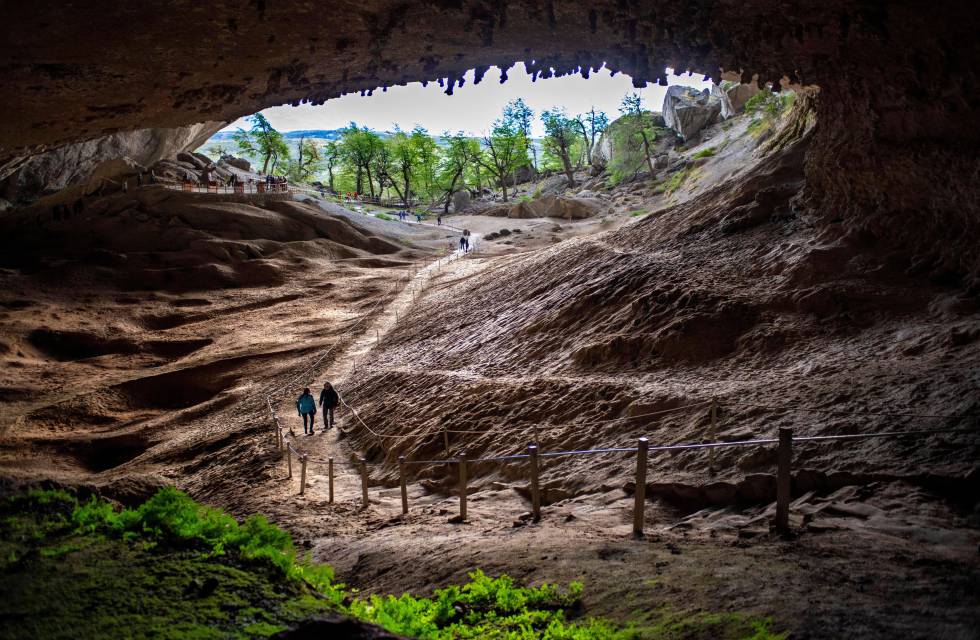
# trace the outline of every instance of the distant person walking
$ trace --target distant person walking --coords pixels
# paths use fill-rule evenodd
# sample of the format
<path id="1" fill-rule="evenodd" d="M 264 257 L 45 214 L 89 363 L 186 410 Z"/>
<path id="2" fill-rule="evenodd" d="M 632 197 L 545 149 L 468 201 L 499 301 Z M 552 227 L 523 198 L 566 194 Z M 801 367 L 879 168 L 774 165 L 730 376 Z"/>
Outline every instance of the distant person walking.
<path id="1" fill-rule="evenodd" d="M 340 400 L 339 395 L 330 382 L 325 382 L 319 396 L 319 404 L 323 412 L 324 432 L 334 426 L 334 411 L 339 404 Z"/>
<path id="2" fill-rule="evenodd" d="M 439 214 L 437 217 L 437 225 L 440 226 L 442 225 L 442 214 Z"/>
<path id="3" fill-rule="evenodd" d="M 461 236 L 459 242 L 459 247 L 460 251 L 464 251 L 465 253 L 466 244 L 467 240 L 466 240 L 465 236 Z"/>
<path id="4" fill-rule="evenodd" d="M 316 408 L 316 401 L 311 393 L 309 388 L 304 388 L 303 392 L 299 397 L 297 401 L 297 408 L 299 415 L 303 417 L 304 430 L 304 434 L 309 435 L 314 435 Z M 307 427 L 307 422 L 310 425 Z"/>

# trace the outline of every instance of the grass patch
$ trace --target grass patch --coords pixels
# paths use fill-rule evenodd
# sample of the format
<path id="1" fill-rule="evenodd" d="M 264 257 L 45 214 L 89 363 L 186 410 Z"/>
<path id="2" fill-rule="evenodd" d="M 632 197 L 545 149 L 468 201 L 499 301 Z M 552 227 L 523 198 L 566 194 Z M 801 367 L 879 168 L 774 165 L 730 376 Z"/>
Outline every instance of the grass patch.
<path id="1" fill-rule="evenodd" d="M 331 568 L 299 557 L 288 534 L 257 515 L 240 522 L 220 510 L 204 507 L 174 488 L 163 489 L 138 508 L 118 510 L 100 499 L 80 500 L 65 491 L 34 491 L 0 501 L 0 638 L 266 638 L 318 613 L 336 612 L 373 622 L 392 632 L 426 640 L 447 640 L 459 638 L 581 640 L 690 637 L 749 638 L 753 640 L 780 640 L 783 636 L 770 632 L 770 621 L 745 618 L 733 614 L 679 613 L 663 610 L 641 612 L 636 626 L 624 628 L 606 620 L 581 617 L 582 583 L 572 582 L 565 589 L 551 583 L 535 587 L 517 586 L 509 576 L 492 577 L 475 570 L 466 584 L 439 589 L 428 598 L 410 595 L 358 597 L 335 580 Z"/>
<path id="2" fill-rule="evenodd" d="M 375 217 L 379 219 L 389 221 L 393 221 L 394 219 L 393 217 L 385 213 L 382 213 L 378 212 L 380 213 L 375 213 L 374 216 Z"/>
<path id="3" fill-rule="evenodd" d="M 717 147 L 709 147 L 694 154 L 692 158 L 705 158 L 714 156 L 717 152 Z"/>
<path id="4" fill-rule="evenodd" d="M 654 193 L 670 196 L 682 186 L 690 173 L 690 169 L 686 168 L 676 172 L 656 185 L 654 189 Z"/>
<path id="5" fill-rule="evenodd" d="M 647 215 L 650 211 L 643 209 L 638 209 L 630 212 L 628 213 L 632 217 L 638 217 Z"/>

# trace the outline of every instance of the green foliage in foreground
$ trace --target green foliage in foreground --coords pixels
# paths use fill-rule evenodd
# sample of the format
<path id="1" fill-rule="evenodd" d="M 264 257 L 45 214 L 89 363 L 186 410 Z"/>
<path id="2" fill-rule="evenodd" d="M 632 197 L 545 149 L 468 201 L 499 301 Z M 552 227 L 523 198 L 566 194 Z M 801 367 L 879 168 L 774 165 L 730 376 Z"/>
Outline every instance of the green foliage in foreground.
<path id="1" fill-rule="evenodd" d="M 224 512 L 200 505 L 177 489 L 165 488 L 138 508 L 118 510 L 96 497 L 83 502 L 65 491 L 34 491 L 0 501 L 0 637 L 79 638 L 149 637 L 160 638 L 249 638 L 270 636 L 318 613 L 339 612 L 375 623 L 395 633 L 430 640 L 472 638 L 573 640 L 702 637 L 778 640 L 766 622 L 720 613 L 704 619 L 673 613 L 638 619 L 644 626 L 624 629 L 598 619 L 568 620 L 580 612 L 583 584 L 573 582 L 564 590 L 548 583 L 538 587 L 519 587 L 507 576 L 492 578 L 476 570 L 467 584 L 440 589 L 427 599 L 410 595 L 358 598 L 334 581 L 332 569 L 299 558 L 289 535 L 257 515 L 240 523 Z"/>

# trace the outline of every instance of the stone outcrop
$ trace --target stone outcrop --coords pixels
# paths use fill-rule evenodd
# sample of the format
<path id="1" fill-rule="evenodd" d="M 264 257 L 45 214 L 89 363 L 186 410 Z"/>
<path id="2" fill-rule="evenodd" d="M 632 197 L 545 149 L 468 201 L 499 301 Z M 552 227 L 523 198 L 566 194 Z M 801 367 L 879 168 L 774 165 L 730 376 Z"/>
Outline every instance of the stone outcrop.
<path id="1" fill-rule="evenodd" d="M 566 196 L 550 195 L 526 201 L 522 201 L 512 204 L 501 204 L 481 212 L 482 214 L 517 219 L 544 218 L 557 218 L 575 220 L 588 218 L 603 214 L 609 210 L 609 205 L 601 199 L 593 197 L 574 197 Z"/>
<path id="2" fill-rule="evenodd" d="M 461 213 L 467 210 L 471 204 L 471 196 L 469 191 L 463 190 L 453 193 L 452 202 L 454 213 Z"/>
<path id="3" fill-rule="evenodd" d="M 622 116 L 610 123 L 597 142 L 593 151 L 592 164 L 597 169 L 602 169 L 614 163 L 639 167 L 639 163 L 645 163 L 638 141 L 630 141 L 626 139 L 625 129 L 627 122 Z M 652 129 L 656 135 L 655 145 L 657 154 L 663 152 L 674 142 L 657 130 L 666 127 L 663 115 L 656 112 L 644 112 L 643 116 L 645 125 L 648 129 Z"/>
<path id="4" fill-rule="evenodd" d="M 689 87 L 679 86 L 670 86 L 666 92 L 662 111 L 666 126 L 674 130 L 685 140 L 690 140 L 695 136 L 705 127 L 715 122 L 722 113 L 722 102 L 717 96 L 713 96 L 709 90 L 698 91 Z"/>
<path id="5" fill-rule="evenodd" d="M 126 158 L 139 165 L 147 167 L 161 160 L 198 147 L 225 124 L 220 122 L 205 122 L 198 124 L 170 129 L 142 129 L 112 134 L 84 142 L 66 145 L 11 163 L 0 185 L 0 194 L 9 199 L 35 197 L 45 193 L 84 183 L 90 179 L 98 166 L 109 160 Z"/>

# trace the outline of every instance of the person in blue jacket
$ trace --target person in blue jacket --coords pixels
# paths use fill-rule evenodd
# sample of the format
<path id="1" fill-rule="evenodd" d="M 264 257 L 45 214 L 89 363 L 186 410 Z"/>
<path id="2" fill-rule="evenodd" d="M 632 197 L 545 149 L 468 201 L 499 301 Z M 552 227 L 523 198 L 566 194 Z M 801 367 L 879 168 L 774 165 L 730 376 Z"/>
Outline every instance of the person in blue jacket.
<path id="1" fill-rule="evenodd" d="M 299 397 L 297 401 L 297 408 L 299 415 L 303 417 L 304 431 L 306 435 L 314 435 L 316 408 L 316 401 L 309 388 L 304 388 L 303 392 Z M 307 431 L 307 421 L 310 424 Z"/>

